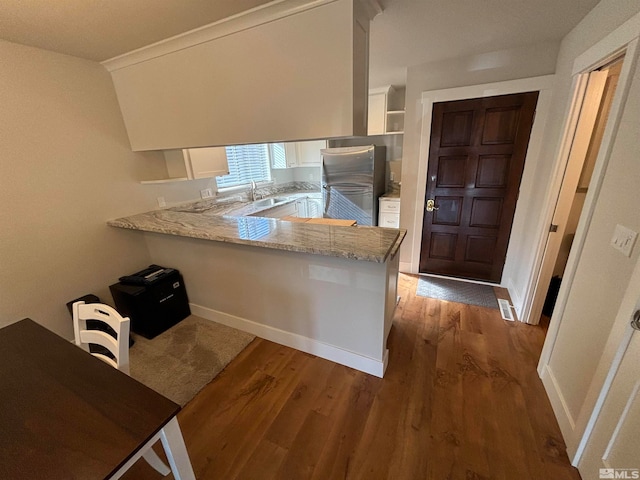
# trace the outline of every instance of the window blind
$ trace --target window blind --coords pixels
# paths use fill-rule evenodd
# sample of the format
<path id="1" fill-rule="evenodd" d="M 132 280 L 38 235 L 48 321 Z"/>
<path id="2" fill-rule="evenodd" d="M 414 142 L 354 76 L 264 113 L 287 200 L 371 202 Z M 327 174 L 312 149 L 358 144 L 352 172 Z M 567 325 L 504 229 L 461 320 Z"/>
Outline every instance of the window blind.
<path id="1" fill-rule="evenodd" d="M 287 168 L 287 161 L 285 147 L 283 143 L 275 143 L 270 145 L 271 149 L 272 163 L 273 167 L 282 169 L 283 168 Z"/>
<path id="2" fill-rule="evenodd" d="M 226 151 L 229 170 L 229 174 L 217 177 L 216 180 L 218 188 L 223 188 L 236 186 L 250 183 L 251 181 L 262 182 L 271 180 L 269 161 L 269 149 L 267 144 L 257 144 L 255 145 L 248 145 L 232 146 L 226 147 Z"/>

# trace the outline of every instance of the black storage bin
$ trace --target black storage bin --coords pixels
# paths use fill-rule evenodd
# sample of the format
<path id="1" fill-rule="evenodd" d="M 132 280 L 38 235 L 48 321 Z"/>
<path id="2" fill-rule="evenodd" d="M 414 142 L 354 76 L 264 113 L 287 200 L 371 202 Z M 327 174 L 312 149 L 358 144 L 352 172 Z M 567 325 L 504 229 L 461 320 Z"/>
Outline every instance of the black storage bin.
<path id="1" fill-rule="evenodd" d="M 165 331 L 191 314 L 183 279 L 178 270 L 162 267 L 155 265 L 150 265 L 147 269 L 120 278 L 120 282 L 109 287 L 118 311 L 123 315 L 130 318 L 132 331 L 146 338 L 150 339 Z"/>
<path id="2" fill-rule="evenodd" d="M 551 317 L 556 303 L 562 279 L 558 276 L 553 276 L 550 282 L 549 288 L 547 293 L 543 307 L 542 313 L 547 316 Z"/>

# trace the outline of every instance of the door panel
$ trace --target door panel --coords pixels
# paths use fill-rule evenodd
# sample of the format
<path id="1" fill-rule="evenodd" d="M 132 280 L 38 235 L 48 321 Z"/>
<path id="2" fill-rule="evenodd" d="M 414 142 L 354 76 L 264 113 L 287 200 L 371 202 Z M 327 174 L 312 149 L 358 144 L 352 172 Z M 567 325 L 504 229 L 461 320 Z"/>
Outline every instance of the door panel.
<path id="1" fill-rule="evenodd" d="M 502 273 L 515 207 L 537 100 L 538 92 L 439 103 L 434 104 L 426 193 L 426 200 L 433 200 L 433 211 L 425 211 L 420 262 L 420 272 L 499 282 Z"/>
<path id="2" fill-rule="evenodd" d="M 608 394 L 578 467 L 583 479 L 588 480 L 603 478 L 640 478 L 640 458 L 639 454 L 640 442 L 638 435 L 640 428 L 640 352 L 640 335 L 637 331 L 632 336 L 609 389 Z M 606 471 L 600 469 L 614 469 L 613 476 L 605 477 Z"/>

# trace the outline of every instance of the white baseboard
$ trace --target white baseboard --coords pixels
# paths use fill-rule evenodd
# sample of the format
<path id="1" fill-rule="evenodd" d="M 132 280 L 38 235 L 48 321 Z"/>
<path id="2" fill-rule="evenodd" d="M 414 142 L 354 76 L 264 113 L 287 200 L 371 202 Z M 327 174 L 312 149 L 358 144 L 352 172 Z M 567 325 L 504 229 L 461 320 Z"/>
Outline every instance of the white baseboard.
<path id="1" fill-rule="evenodd" d="M 410 262 L 399 262 L 399 271 L 403 273 L 415 273 L 417 272 L 412 272 L 412 266 Z"/>
<path id="2" fill-rule="evenodd" d="M 553 373 L 549 367 L 549 365 L 545 365 L 541 378 L 546 392 L 551 404 L 565 442 L 567 446 L 567 451 L 569 454 L 569 458 L 572 458 L 572 452 L 575 453 L 575 446 L 573 440 L 575 428 L 575 421 L 572 416 Z"/>
<path id="3" fill-rule="evenodd" d="M 369 374 L 382 378 L 388 363 L 388 348 L 384 354 L 384 358 L 380 361 L 331 345 L 320 342 L 301 335 L 281 330 L 276 328 L 195 304 L 190 303 L 192 314 L 230 327 L 250 333 L 264 339 L 302 351 Z"/>
<path id="4" fill-rule="evenodd" d="M 523 302 L 520 295 L 518 291 L 514 286 L 512 281 L 509 277 L 504 283 L 504 286 L 508 291 L 511 298 L 511 301 L 517 317 L 518 321 L 524 321 L 522 317 Z"/>

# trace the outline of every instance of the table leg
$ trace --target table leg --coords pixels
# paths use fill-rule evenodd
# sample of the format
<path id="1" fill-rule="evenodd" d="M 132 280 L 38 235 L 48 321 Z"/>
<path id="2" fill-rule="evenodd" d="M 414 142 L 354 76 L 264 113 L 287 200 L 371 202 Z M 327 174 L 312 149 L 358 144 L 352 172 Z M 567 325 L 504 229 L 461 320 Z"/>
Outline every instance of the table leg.
<path id="1" fill-rule="evenodd" d="M 174 476 L 175 480 L 195 480 L 195 477 L 181 432 L 176 416 L 161 430 L 161 441 Z"/>

